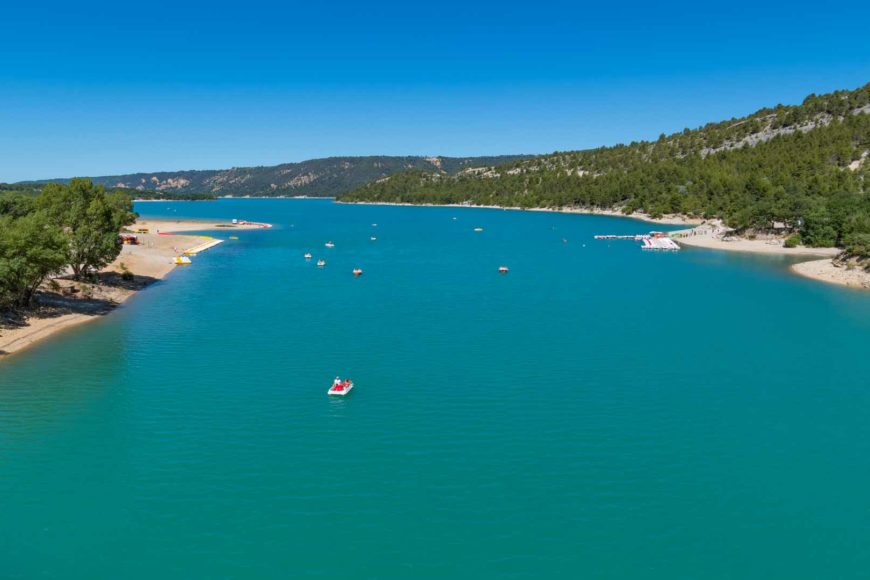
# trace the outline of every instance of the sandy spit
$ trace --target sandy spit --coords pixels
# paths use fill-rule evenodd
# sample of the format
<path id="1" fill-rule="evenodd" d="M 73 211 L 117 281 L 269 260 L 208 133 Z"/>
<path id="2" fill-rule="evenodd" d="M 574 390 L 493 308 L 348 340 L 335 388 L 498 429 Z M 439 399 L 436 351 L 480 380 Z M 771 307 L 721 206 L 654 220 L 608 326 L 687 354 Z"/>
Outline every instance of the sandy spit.
<path id="1" fill-rule="evenodd" d="M 766 239 L 746 239 L 735 236 L 718 221 L 694 228 L 670 233 L 679 244 L 689 246 L 720 250 L 767 254 L 798 256 L 823 256 L 834 257 L 843 251 L 836 248 L 816 248 L 800 246 L 793 248 L 785 248 L 783 237 L 770 237 Z"/>
<path id="2" fill-rule="evenodd" d="M 809 278 L 820 281 L 842 285 L 855 288 L 870 289 L 870 273 L 860 268 L 849 269 L 845 266 L 836 264 L 832 259 L 823 259 L 799 263 L 791 266 L 792 271 Z"/>
<path id="3" fill-rule="evenodd" d="M 155 219 L 140 219 L 133 225 L 128 228 L 134 232 L 140 229 L 148 229 L 150 234 L 198 231 L 219 231 L 238 230 L 261 229 L 261 225 L 246 223 L 248 224 L 235 224 L 228 222 L 216 222 L 212 220 L 177 220 Z"/>
<path id="4" fill-rule="evenodd" d="M 30 311 L 14 317 L 0 318 L 0 360 L 29 347 L 68 328 L 93 320 L 108 313 L 143 289 L 166 276 L 175 268 L 174 257 L 186 250 L 203 242 L 202 237 L 190 235 L 164 235 L 169 232 L 234 229 L 230 224 L 196 221 L 140 220 L 128 229 L 135 231 L 145 228 L 150 229 L 148 234 L 137 234 L 140 245 L 123 245 L 120 256 L 99 273 L 99 281 L 95 283 L 75 282 L 64 275 L 45 285 L 37 297 L 38 305 Z M 121 278 L 122 264 L 135 276 L 131 282 Z M 258 226 L 236 226 L 235 229 L 250 229 Z"/>

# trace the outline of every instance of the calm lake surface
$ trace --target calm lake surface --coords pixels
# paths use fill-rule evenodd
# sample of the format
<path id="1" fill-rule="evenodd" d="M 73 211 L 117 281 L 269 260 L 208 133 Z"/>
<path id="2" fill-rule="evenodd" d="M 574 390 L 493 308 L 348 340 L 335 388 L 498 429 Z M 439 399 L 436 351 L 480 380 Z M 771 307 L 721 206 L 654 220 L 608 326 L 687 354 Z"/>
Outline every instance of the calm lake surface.
<path id="1" fill-rule="evenodd" d="M 689 249 L 672 254 L 642 252 L 635 241 L 593 241 L 593 233 L 645 233 L 656 226 L 628 219 L 476 209 L 349 206 L 322 200 L 226 200 L 210 203 L 138 203 L 142 216 L 263 220 L 277 224 L 273 230 L 240 231 L 100 321 L 70 330 L 0 365 L 0 578 L 581 578 L 865 578 L 870 568 L 870 294 L 806 280 L 788 273 L 786 260 Z M 328 399 L 326 391 L 336 374 L 353 377 L 357 388 L 346 399 Z M 301 258 L 306 250 L 329 261 L 323 270 Z"/>

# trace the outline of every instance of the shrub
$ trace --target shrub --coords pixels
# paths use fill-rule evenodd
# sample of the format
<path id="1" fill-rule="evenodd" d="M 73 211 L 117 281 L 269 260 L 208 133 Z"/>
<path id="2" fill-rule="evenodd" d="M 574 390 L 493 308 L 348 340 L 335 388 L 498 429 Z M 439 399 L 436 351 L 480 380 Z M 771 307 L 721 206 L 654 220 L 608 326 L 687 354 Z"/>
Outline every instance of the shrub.
<path id="1" fill-rule="evenodd" d="M 119 266 L 122 280 L 127 281 L 131 281 L 135 278 L 133 274 L 122 261 Z"/>
<path id="2" fill-rule="evenodd" d="M 787 238 L 784 243 L 784 247 L 789 248 L 795 248 L 801 243 L 801 239 L 800 234 L 796 233 L 791 235 Z"/>
<path id="3" fill-rule="evenodd" d="M 851 255 L 862 257 L 870 257 L 870 233 L 852 233 L 847 236 L 845 240 L 845 250 Z"/>

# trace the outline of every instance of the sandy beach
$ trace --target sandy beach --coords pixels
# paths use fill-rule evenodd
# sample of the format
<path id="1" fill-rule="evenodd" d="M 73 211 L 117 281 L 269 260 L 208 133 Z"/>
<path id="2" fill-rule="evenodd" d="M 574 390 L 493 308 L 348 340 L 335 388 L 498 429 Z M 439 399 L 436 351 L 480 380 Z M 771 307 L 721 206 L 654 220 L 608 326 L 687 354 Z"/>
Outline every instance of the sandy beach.
<path id="1" fill-rule="evenodd" d="M 178 254 L 203 242 L 203 237 L 191 235 L 165 235 L 171 232 L 182 232 L 216 230 L 251 229 L 262 227 L 257 225 L 236 225 L 211 221 L 197 221 L 139 220 L 127 229 L 134 231 L 148 229 L 149 233 L 137 233 L 139 245 L 124 245 L 118 257 L 99 273 L 99 280 L 93 283 L 73 281 L 64 275 L 44 285 L 37 297 L 37 305 L 29 311 L 13 318 L 0 319 L 0 359 L 26 348 L 49 336 L 96 318 L 109 312 L 144 288 L 168 275 L 176 266 L 173 260 Z M 122 263 L 133 275 L 133 280 L 124 280 L 121 275 Z"/>
<path id="2" fill-rule="evenodd" d="M 717 219 L 694 228 L 671 232 L 671 236 L 681 245 L 720 250 L 766 254 L 798 256 L 824 256 L 833 257 L 840 254 L 841 250 L 834 248 L 813 248 L 801 246 L 790 248 L 784 247 L 784 238 L 771 236 L 763 239 L 748 239 L 737 236 Z"/>
<path id="3" fill-rule="evenodd" d="M 824 259 L 804 262 L 792 265 L 791 270 L 801 275 L 815 280 L 842 285 L 855 288 L 870 289 L 870 273 L 859 267 L 850 268 L 845 265 L 837 264 L 833 259 Z"/>
<path id="4" fill-rule="evenodd" d="M 134 225 L 127 228 L 134 232 L 140 229 L 148 229 L 150 234 L 163 233 L 192 232 L 190 231 L 215 231 L 261 229 L 271 225 L 251 222 L 232 223 L 230 222 L 207 220 L 176 220 L 154 219 L 139 219 Z"/>
<path id="5" fill-rule="evenodd" d="M 704 223 L 703 219 L 671 214 L 656 218 L 642 212 L 635 212 L 626 214 L 618 210 L 592 209 L 573 208 L 568 207 L 559 209 L 547 208 L 532 208 L 525 211 L 535 211 L 578 214 L 589 215 L 599 215 L 640 220 L 646 222 L 667 225 L 698 225 Z"/>
<path id="6" fill-rule="evenodd" d="M 870 289 L 870 273 L 857 264 L 847 265 L 838 263 L 838 257 L 843 251 L 837 248 L 813 248 L 801 246 L 790 248 L 785 247 L 783 237 L 772 237 L 768 239 L 747 239 L 736 237 L 719 223 L 713 223 L 686 230 L 671 233 L 681 245 L 720 250 L 789 256 L 824 257 L 823 259 L 806 261 L 791 266 L 792 271 L 803 276 L 819 281 L 857 288 Z"/>

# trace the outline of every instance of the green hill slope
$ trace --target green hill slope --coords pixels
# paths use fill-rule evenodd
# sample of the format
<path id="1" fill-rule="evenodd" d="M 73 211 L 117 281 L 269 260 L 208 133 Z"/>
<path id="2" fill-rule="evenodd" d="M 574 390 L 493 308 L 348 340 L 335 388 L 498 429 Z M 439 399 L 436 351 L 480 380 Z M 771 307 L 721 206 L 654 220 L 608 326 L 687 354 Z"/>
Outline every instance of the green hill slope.
<path id="1" fill-rule="evenodd" d="M 575 152 L 562 152 L 488 168 L 463 171 L 452 177 L 441 172 L 412 170 L 369 184 L 343 196 L 341 200 L 419 203 L 459 203 L 527 207 L 578 207 L 619 208 L 628 213 L 639 210 L 654 216 L 672 213 L 723 219 L 734 228 L 768 229 L 780 223 L 799 231 L 808 245 L 846 246 L 858 253 L 870 253 L 870 158 L 870 84 L 855 90 L 808 96 L 802 104 L 763 109 L 751 115 L 661 137 L 655 142 L 640 142 Z"/>

